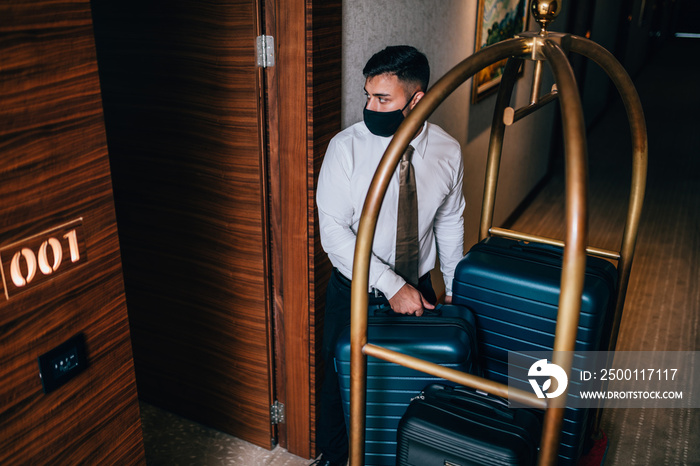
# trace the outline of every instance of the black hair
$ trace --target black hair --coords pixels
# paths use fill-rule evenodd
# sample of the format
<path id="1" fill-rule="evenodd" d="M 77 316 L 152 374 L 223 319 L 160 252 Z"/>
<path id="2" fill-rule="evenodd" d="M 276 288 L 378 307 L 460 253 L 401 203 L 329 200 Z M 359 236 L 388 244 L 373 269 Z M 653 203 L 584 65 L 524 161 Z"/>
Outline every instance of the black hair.
<path id="1" fill-rule="evenodd" d="M 378 76 L 386 73 L 396 75 L 401 82 L 415 84 L 419 85 L 422 91 L 426 91 L 429 82 L 430 74 L 430 67 L 426 56 L 415 48 L 407 45 L 399 45 L 397 46 L 390 46 L 374 54 L 368 61 L 363 70 L 363 74 L 365 78 Z"/>

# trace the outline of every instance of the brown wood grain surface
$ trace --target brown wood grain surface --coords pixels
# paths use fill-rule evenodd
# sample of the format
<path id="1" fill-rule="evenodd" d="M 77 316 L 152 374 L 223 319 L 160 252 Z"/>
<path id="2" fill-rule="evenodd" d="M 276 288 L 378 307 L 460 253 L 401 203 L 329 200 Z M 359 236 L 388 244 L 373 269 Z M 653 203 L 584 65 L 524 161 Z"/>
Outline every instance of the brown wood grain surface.
<path id="1" fill-rule="evenodd" d="M 18 286 L 9 275 L 3 276 L 3 292 L 0 296 L 0 464 L 132 464 L 145 462 L 112 195 L 89 1 L 59 3 L 36 0 L 0 4 L 0 49 L 3 56 L 0 74 L 0 258 L 4 266 L 23 247 L 42 257 L 36 246 L 55 234 L 60 225 L 79 225 L 82 260 L 72 268 L 52 256 L 46 256 L 55 269 L 48 273 L 39 270 L 31 280 L 26 261 L 20 261 L 18 274 L 28 279 L 26 285 Z M 79 333 L 85 334 L 88 368 L 52 393 L 44 394 L 36 358 Z"/>
<path id="2" fill-rule="evenodd" d="M 258 70 L 255 66 L 255 38 L 258 32 L 256 1 L 208 2 L 188 1 L 164 4 L 156 1 L 95 2 L 93 6 L 108 139 L 110 151 L 139 392 L 144 400 L 269 449 L 271 445 L 270 394 L 268 261 L 266 235 L 264 160 L 261 149 Z"/>
<path id="3" fill-rule="evenodd" d="M 273 245 L 273 255 L 281 255 L 281 265 L 275 280 L 276 292 L 281 294 L 281 308 L 277 310 L 277 322 L 283 321 L 285 388 L 285 394 L 289 411 L 289 420 L 286 426 L 290 451 L 304 451 L 309 458 L 308 432 L 312 421 L 309 416 L 309 373 L 310 369 L 309 332 L 309 288 L 308 235 L 306 195 L 308 189 L 306 179 L 308 151 L 307 142 L 309 136 L 307 132 L 308 111 L 306 90 L 307 68 L 306 28 L 307 12 L 305 2 L 297 1 L 277 2 L 277 18 L 285 24 L 278 24 L 278 34 L 280 42 L 277 71 L 277 115 L 280 123 L 276 129 L 279 142 L 277 159 L 271 158 L 271 165 L 278 165 L 280 198 L 272 198 L 272 209 L 278 208 L 280 215 L 276 222 L 280 233 Z"/>
<path id="4" fill-rule="evenodd" d="M 320 164 L 329 140 L 340 128 L 341 34 L 341 2 L 291 0 L 285 1 L 266 0 L 265 5 L 266 34 L 274 35 L 277 47 L 276 67 L 265 69 L 267 111 L 270 244 L 273 280 L 272 284 L 275 330 L 276 394 L 287 405 L 287 423 L 279 427 L 280 443 L 290 451 L 303 457 L 315 456 L 315 424 L 319 375 L 320 349 L 325 299 L 325 287 L 330 271 L 329 263 L 320 245 L 315 208 L 315 190 Z"/>

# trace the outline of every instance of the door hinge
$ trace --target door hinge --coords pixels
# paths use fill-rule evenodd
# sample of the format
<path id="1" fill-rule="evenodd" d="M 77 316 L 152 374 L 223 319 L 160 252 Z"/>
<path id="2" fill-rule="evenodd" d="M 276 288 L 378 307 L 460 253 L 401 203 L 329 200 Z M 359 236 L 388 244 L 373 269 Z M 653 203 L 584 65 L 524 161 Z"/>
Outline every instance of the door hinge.
<path id="1" fill-rule="evenodd" d="M 270 410 L 271 424 L 278 424 L 285 423 L 285 405 L 276 400 L 271 406 Z"/>
<path id="2" fill-rule="evenodd" d="M 274 66 L 275 62 L 274 47 L 274 40 L 273 36 L 260 35 L 256 39 L 256 47 L 257 55 L 256 66 L 265 68 Z"/>

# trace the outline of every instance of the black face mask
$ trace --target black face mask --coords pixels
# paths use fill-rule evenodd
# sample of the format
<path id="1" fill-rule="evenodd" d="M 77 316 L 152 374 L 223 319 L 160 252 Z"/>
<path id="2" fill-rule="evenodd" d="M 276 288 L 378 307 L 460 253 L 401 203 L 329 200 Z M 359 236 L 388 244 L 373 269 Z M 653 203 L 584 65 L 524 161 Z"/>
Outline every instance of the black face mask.
<path id="1" fill-rule="evenodd" d="M 396 131 L 405 118 L 403 112 L 409 105 L 415 95 L 415 92 L 408 101 L 406 105 L 400 110 L 396 110 L 388 112 L 380 112 L 369 110 L 365 107 L 363 111 L 363 115 L 364 121 L 368 129 L 377 136 L 386 137 L 392 136 Z"/>

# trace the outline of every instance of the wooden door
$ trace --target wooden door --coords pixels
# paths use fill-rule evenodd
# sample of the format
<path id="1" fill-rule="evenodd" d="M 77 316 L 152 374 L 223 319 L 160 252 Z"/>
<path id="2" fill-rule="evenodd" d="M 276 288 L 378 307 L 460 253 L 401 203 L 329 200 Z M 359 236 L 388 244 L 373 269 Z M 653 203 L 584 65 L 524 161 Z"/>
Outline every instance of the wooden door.
<path id="1" fill-rule="evenodd" d="M 256 66 L 256 36 L 260 34 L 260 6 L 256 0 L 197 1 L 124 0 L 119 2 L 93 1 L 93 12 L 119 228 L 139 394 L 143 400 L 269 449 L 276 434 L 269 418 L 273 387 L 270 335 L 272 330 L 269 276 L 266 164 L 264 155 L 261 72 Z"/>

